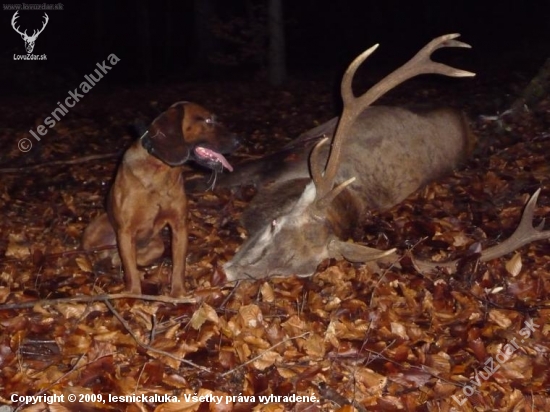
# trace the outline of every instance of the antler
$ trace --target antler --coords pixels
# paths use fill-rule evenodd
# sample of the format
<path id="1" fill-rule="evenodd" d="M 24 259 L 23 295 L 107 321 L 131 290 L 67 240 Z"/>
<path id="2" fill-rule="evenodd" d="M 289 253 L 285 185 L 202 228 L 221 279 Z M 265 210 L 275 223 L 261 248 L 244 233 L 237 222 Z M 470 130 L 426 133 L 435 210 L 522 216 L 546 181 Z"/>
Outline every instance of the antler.
<path id="1" fill-rule="evenodd" d="M 45 12 L 44 14 L 45 20 L 41 29 L 39 30 L 34 30 L 32 35 L 30 36 L 29 37 L 26 33 L 26 29 L 24 33 L 19 30 L 19 29 L 20 28 L 15 26 L 17 18 L 19 17 L 18 12 L 19 11 L 16 11 L 13 17 L 11 22 L 13 27 L 16 32 L 30 41 L 36 40 L 36 39 L 40 33 L 44 30 L 49 20 L 49 16 Z"/>
<path id="2" fill-rule="evenodd" d="M 34 29 L 33 34 L 31 37 L 31 39 L 36 39 L 40 33 L 44 30 L 49 20 L 47 13 L 44 13 L 45 20 L 41 29 L 39 30 L 35 30 Z"/>
<path id="3" fill-rule="evenodd" d="M 544 221 L 535 228 L 532 223 L 535 208 L 541 189 L 539 188 L 531 197 L 526 205 L 519 224 L 515 231 L 510 237 L 499 244 L 489 248 L 482 252 L 479 258 L 480 261 L 484 262 L 501 257 L 529 243 L 550 238 L 550 230 L 543 231 Z M 458 260 L 447 262 L 431 262 L 412 259 L 415 267 L 419 272 L 424 273 L 430 272 L 437 268 L 446 268 L 452 273 L 456 272 Z"/>
<path id="4" fill-rule="evenodd" d="M 430 59 L 431 54 L 436 50 L 443 47 L 454 47 L 471 48 L 468 44 L 455 40 L 460 34 L 447 34 L 433 40 L 421 49 L 413 58 L 377 83 L 361 96 L 355 97 L 352 88 L 352 80 L 358 68 L 377 48 L 378 43 L 362 53 L 350 64 L 345 73 L 341 85 L 341 91 L 344 107 L 334 136 L 330 155 L 323 173 L 319 164 L 319 152 L 322 145 L 326 143 L 325 139 L 318 143 L 312 152 L 310 160 L 310 168 L 316 191 L 316 204 L 320 207 L 330 204 L 331 200 L 348 185 L 352 183 L 352 178 L 333 189 L 334 181 L 338 167 L 341 147 L 344 140 L 357 117 L 370 105 L 384 94 L 401 83 L 417 75 L 432 73 L 455 77 L 462 77 L 475 76 L 475 73 L 454 68 L 441 63 L 435 62 Z"/>
<path id="5" fill-rule="evenodd" d="M 24 33 L 19 30 L 19 27 L 16 27 L 16 21 L 19 16 L 18 13 L 18 11 L 16 11 L 12 18 L 11 23 L 13 28 L 16 32 L 22 36 L 27 36 L 26 31 L 26 29 Z"/>

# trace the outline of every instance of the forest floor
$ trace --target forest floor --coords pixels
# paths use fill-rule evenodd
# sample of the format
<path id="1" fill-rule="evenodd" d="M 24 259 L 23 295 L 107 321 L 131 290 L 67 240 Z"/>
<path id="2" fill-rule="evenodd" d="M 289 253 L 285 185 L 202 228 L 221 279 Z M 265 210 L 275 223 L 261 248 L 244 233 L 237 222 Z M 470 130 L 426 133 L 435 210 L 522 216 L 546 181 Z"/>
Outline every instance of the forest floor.
<path id="1" fill-rule="evenodd" d="M 94 257 L 80 252 L 79 240 L 86 225 L 103 210 L 104 200 L 122 152 L 134 138 L 128 127 L 138 121 L 147 124 L 176 100 L 196 101 L 219 115 L 222 121 L 242 138 L 242 146 L 229 160 L 235 167 L 247 159 L 275 151 L 296 136 L 338 114 L 329 78 L 295 79 L 279 90 L 254 82 L 164 84 L 159 86 L 97 88 L 92 91 L 37 143 L 29 134 L 55 109 L 59 96 L 23 97 L 0 100 L 2 110 L 0 192 L 0 404 L 19 406 L 21 410 L 80 411 L 278 411 L 455 410 L 542 411 L 550 407 L 550 244 L 546 241 L 535 242 L 508 256 L 485 263 L 474 263 L 469 248 L 479 242 L 484 248 L 504 240 L 515 230 L 528 197 L 542 187 L 535 215 L 535 225 L 550 215 L 550 100 L 543 100 L 537 107 L 504 124 L 479 118 L 503 111 L 529 78 L 523 75 L 441 81 L 421 80 L 410 82 L 383 99 L 383 104 L 430 103 L 462 107 L 471 117 L 480 148 L 461 170 L 426 187 L 389 211 L 370 214 L 364 223 L 366 236 L 363 242 L 374 247 L 413 251 L 415 256 L 443 260 L 467 256 L 458 273 L 451 276 L 442 271 L 423 276 L 405 261 L 379 269 L 333 260 L 323 262 L 312 278 L 276 278 L 225 284 L 221 265 L 230 259 L 246 234 L 238 219 L 250 198 L 249 191 L 231 193 L 228 189 L 189 194 L 190 225 L 187 279 L 188 296 L 179 303 L 117 297 L 124 287 L 119 268 L 97 268 Z M 145 270 L 144 294 L 161 296 L 167 294 L 170 256 Z M 62 401 L 47 406 L 44 399 L 32 406 L 18 396 L 63 395 Z M 172 395 L 180 403 L 164 402 L 162 398 L 115 400 L 108 395 L 133 395 Z M 16 146 L 22 138 L 31 138 L 33 148 L 24 154 Z M 189 398 L 193 395 L 221 396 L 223 401 Z M 90 160 L 88 155 L 113 155 Z M 298 401 L 290 395 L 309 396 Z M 268 395 L 281 396 L 264 402 Z"/>

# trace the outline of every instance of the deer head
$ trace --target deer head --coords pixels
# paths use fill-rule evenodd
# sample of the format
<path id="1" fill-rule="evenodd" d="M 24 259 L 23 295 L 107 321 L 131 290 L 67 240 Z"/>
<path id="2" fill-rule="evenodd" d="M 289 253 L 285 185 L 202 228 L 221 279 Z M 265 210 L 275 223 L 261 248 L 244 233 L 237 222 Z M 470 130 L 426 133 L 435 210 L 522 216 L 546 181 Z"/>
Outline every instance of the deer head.
<path id="1" fill-rule="evenodd" d="M 384 94 L 406 80 L 421 74 L 435 73 L 453 77 L 473 76 L 475 74 L 432 61 L 430 57 L 435 50 L 444 47 L 471 47 L 467 44 L 454 40 L 459 34 L 450 34 L 436 38 L 419 51 L 412 59 L 377 83 L 364 94 L 356 98 L 352 90 L 352 80 L 358 68 L 376 49 L 378 45 L 371 47 L 356 58 L 347 69 L 341 83 L 341 91 L 344 107 L 333 140 L 328 160 L 324 163 L 322 158 L 328 139 L 324 139 L 314 147 L 309 160 L 311 181 L 288 213 L 273 220 L 246 242 L 231 261 L 224 266 L 228 280 L 265 277 L 274 274 L 308 276 L 313 274 L 321 261 L 326 258 L 343 258 L 355 262 L 363 262 L 380 258 L 392 254 L 395 249 L 384 251 L 346 242 L 347 236 L 343 228 L 353 226 L 364 211 L 365 202 L 358 194 L 365 190 L 364 185 L 369 180 L 357 175 L 362 168 L 342 168 L 341 150 L 350 134 L 361 135 L 354 128 L 356 121 L 367 113 L 369 106 Z M 385 126 L 391 127 L 393 113 L 398 120 L 401 113 L 398 109 L 385 114 Z M 392 139 L 392 131 L 376 139 Z M 366 127 L 370 125 L 369 121 L 365 121 Z M 337 173 L 340 183 L 336 183 Z M 403 180 L 407 180 L 408 176 L 403 176 Z M 456 140 L 463 139 L 460 135 Z"/>
<path id="2" fill-rule="evenodd" d="M 25 43 L 25 47 L 28 54 L 31 54 L 34 48 L 35 42 L 40 33 L 43 31 L 49 20 L 48 14 L 44 13 L 45 20 L 41 29 L 39 30 L 34 30 L 31 36 L 26 35 L 26 29 L 25 32 L 21 32 L 17 26 L 16 28 L 16 21 L 18 17 L 18 11 L 16 11 L 12 18 L 11 23 L 13 28 L 16 32 L 20 34 Z"/>

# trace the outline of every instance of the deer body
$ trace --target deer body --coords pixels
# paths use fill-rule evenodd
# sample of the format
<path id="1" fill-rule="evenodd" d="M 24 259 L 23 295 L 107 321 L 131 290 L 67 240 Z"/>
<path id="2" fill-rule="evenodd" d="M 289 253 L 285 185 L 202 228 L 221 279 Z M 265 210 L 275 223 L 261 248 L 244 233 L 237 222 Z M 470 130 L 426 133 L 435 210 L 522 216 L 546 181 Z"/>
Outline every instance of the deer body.
<path id="1" fill-rule="evenodd" d="M 473 136 L 461 112 L 451 109 L 445 109 L 417 112 L 403 108 L 379 106 L 368 108 L 360 114 L 347 136 L 340 152 L 341 160 L 335 178 L 336 186 L 355 176 L 355 181 L 347 186 L 330 204 L 323 214 L 312 218 L 304 211 L 315 199 L 316 189 L 309 176 L 308 165 L 304 162 L 289 165 L 290 172 L 283 168 L 280 172 L 281 178 L 259 191 L 243 215 L 243 223 L 250 236 L 233 259 L 225 267 L 226 276 L 232 280 L 250 276 L 255 278 L 273 275 L 311 275 L 322 260 L 329 257 L 340 257 L 335 242 L 339 239 L 346 240 L 354 235 L 355 229 L 368 210 L 385 210 L 397 204 L 425 184 L 449 173 L 464 160 L 473 144 Z M 329 152 L 326 146 L 319 153 L 319 167 L 326 164 Z"/>
<path id="2" fill-rule="evenodd" d="M 334 119 L 318 127 L 299 138 L 300 143 L 312 141 L 316 136 L 323 135 L 332 137 L 330 152 L 325 144 L 330 138 L 325 138 L 315 145 L 309 157 L 309 172 L 303 162 L 287 167 L 262 187 L 243 216 L 244 223 L 251 235 L 231 261 L 224 266 L 228 280 L 264 277 L 274 275 L 311 276 L 324 258 L 344 258 L 353 262 L 364 262 L 385 257 L 394 253 L 395 249 L 383 251 L 347 242 L 367 211 L 387 209 L 398 203 L 423 185 L 449 172 L 461 162 L 473 146 L 474 139 L 461 112 L 448 109 L 418 112 L 396 107 L 371 107 L 372 103 L 385 93 L 408 79 L 420 74 L 436 73 L 452 77 L 467 77 L 475 74 L 432 61 L 430 57 L 435 50 L 445 47 L 470 48 L 468 44 L 455 40 L 459 34 L 449 34 L 434 39 L 421 49 L 414 57 L 358 97 L 353 94 L 352 81 L 357 69 L 378 46 L 373 46 L 357 57 L 346 70 L 341 85 L 343 111 L 337 125 Z M 550 232 L 532 226 L 532 218 L 540 188 L 527 204 L 519 226 L 512 236 L 500 244 L 481 252 L 480 260 L 494 259 L 532 241 L 550 238 Z M 443 266 L 456 271 L 456 261 L 439 263 L 416 261 L 416 267 L 421 271 Z"/>
<path id="3" fill-rule="evenodd" d="M 335 179 L 336 185 L 355 176 L 355 181 L 348 186 L 354 199 L 358 201 L 361 210 L 371 209 L 378 210 L 387 209 L 400 202 L 423 185 L 452 171 L 466 156 L 473 142 L 473 137 L 462 114 L 451 109 L 442 109 L 421 113 L 416 113 L 406 109 L 397 107 L 368 107 L 355 121 L 341 150 L 341 159 Z"/>

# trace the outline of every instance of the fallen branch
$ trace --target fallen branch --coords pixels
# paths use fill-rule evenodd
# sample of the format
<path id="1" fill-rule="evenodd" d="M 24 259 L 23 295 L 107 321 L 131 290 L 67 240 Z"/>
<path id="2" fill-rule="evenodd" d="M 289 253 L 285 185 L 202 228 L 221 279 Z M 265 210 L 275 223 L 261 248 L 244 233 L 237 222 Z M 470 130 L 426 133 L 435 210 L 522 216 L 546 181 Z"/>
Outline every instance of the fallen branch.
<path id="1" fill-rule="evenodd" d="M 121 152 L 115 152 L 117 153 L 112 153 L 96 155 L 91 155 L 69 160 L 63 160 L 53 161 L 37 164 L 27 166 L 8 168 L 0 168 L 0 173 L 15 173 L 28 172 L 44 167 L 56 166 L 61 165 L 70 165 L 82 163 L 95 160 L 99 160 L 118 157 L 121 155 Z"/>
<path id="2" fill-rule="evenodd" d="M 178 357 L 168 352 L 161 350 L 155 348 L 141 341 L 134 333 L 131 329 L 130 326 L 112 305 L 110 301 L 107 299 L 103 302 L 124 327 L 136 342 L 140 346 L 146 350 L 157 353 L 175 360 L 186 364 L 193 367 L 210 373 L 212 371 L 205 367 L 196 364 L 190 361 L 183 358 Z"/>
<path id="3" fill-rule="evenodd" d="M 71 374 L 84 368 L 96 362 L 101 359 L 106 357 L 115 356 L 117 353 L 107 353 L 107 354 L 100 356 L 93 360 L 84 364 L 79 365 L 80 361 L 87 355 L 83 353 L 74 364 L 74 366 L 67 372 L 60 376 L 52 382 L 49 385 L 33 395 L 37 397 L 45 394 L 55 387 L 58 383 L 62 381 L 66 378 Z M 19 404 L 17 408 L 12 412 L 17 412 L 20 410 L 25 410 L 28 405 L 24 402 Z M 39 409 L 42 410 L 48 410 L 46 409 Z"/>
<path id="4" fill-rule="evenodd" d="M 261 353 L 257 356 L 232 369 L 221 374 L 220 377 L 224 377 L 229 374 L 233 373 L 238 370 L 255 361 L 261 358 L 266 353 L 277 347 L 290 341 L 297 339 L 302 338 L 310 334 L 312 332 L 306 332 L 300 335 L 288 338 L 272 346 Z"/>
<path id="5" fill-rule="evenodd" d="M 107 294 L 91 296 L 78 296 L 66 298 L 50 299 L 44 299 L 22 303 L 0 305 L 0 311 L 9 310 L 13 310 L 31 308 L 37 305 L 42 306 L 54 305 L 62 303 L 85 302 L 105 302 L 109 300 L 124 299 L 135 299 L 147 301 L 157 301 L 165 303 L 181 304 L 182 303 L 196 303 L 196 298 L 175 298 L 167 296 L 158 295 L 139 295 L 127 293 L 119 293 L 117 294 Z"/>

